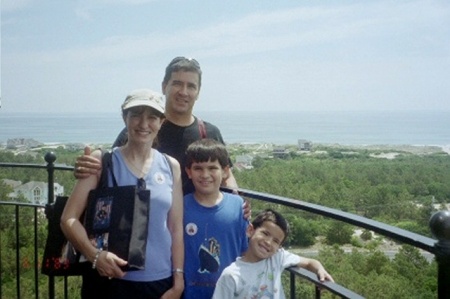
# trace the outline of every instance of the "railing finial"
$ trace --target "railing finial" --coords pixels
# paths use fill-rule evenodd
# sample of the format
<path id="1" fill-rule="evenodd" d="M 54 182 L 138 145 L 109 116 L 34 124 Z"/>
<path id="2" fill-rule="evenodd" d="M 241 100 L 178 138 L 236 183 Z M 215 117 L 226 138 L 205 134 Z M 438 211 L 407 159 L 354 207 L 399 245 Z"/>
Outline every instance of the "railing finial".
<path id="1" fill-rule="evenodd" d="M 450 294 L 450 285 L 448 285 L 448 281 L 450 281 L 450 211 L 438 211 L 431 216 L 429 223 L 430 228 L 433 235 L 438 240 L 435 245 L 435 252 L 436 260 L 438 264 L 438 298 L 448 298 L 448 294 Z"/>
<path id="2" fill-rule="evenodd" d="M 445 240 L 450 241 L 450 211 L 438 211 L 431 216 L 429 224 L 430 226 L 431 232 L 435 238 L 441 241 L 441 240 Z"/>
<path id="3" fill-rule="evenodd" d="M 47 163 L 52 164 L 56 161 L 56 156 L 54 152 L 47 152 L 44 158 Z"/>

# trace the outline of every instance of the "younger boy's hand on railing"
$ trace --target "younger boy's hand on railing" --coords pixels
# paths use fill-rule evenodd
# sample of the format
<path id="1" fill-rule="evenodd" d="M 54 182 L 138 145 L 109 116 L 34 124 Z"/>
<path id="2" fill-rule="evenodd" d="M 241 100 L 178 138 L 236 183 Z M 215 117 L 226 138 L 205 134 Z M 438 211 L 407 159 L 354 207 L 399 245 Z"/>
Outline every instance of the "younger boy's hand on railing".
<path id="1" fill-rule="evenodd" d="M 317 271 L 317 275 L 320 281 L 322 282 L 329 281 L 334 282 L 334 280 L 330 274 L 323 268 Z"/>

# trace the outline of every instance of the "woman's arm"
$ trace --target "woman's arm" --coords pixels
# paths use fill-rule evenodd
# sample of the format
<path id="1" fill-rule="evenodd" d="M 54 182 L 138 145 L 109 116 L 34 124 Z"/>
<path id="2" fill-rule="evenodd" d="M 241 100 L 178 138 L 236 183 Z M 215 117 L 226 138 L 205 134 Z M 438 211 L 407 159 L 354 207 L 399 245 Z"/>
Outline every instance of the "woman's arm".
<path id="1" fill-rule="evenodd" d="M 90 242 L 85 229 L 79 220 L 81 216 L 86 209 L 89 191 L 96 188 L 99 180 L 100 174 L 91 176 L 84 179 L 77 180 L 73 190 L 67 202 L 61 218 L 61 227 L 68 240 L 74 245 L 76 249 L 80 251 L 88 260 L 93 261 L 97 250 Z M 100 151 L 96 151 L 91 155 L 97 158 L 101 155 Z"/>
<path id="2" fill-rule="evenodd" d="M 181 296 L 184 289 L 184 271 L 184 259 L 184 251 L 183 228 L 183 198 L 180 166 L 177 160 L 171 157 L 169 157 L 172 168 L 173 178 L 173 190 L 172 194 L 173 198 L 172 206 L 169 212 L 168 219 L 168 226 L 171 233 L 172 241 L 172 252 L 173 282 L 174 283 L 172 288 L 164 294 L 162 298 L 178 298 Z"/>
<path id="3" fill-rule="evenodd" d="M 101 173 L 101 169 L 98 175 L 93 175 L 77 181 L 73 190 L 67 202 L 61 218 L 61 228 L 67 238 L 73 245 L 79 251 L 91 262 L 95 260 L 97 255 L 97 260 L 96 265 L 98 270 L 101 275 L 108 276 L 120 277 L 124 275 L 118 266 L 126 265 L 126 261 L 119 258 L 114 254 L 105 251 L 98 255 L 98 250 L 91 242 L 83 225 L 79 220 L 86 208 L 89 192 L 97 187 Z M 92 153 L 92 157 L 101 160 L 101 151 L 97 150 Z"/>

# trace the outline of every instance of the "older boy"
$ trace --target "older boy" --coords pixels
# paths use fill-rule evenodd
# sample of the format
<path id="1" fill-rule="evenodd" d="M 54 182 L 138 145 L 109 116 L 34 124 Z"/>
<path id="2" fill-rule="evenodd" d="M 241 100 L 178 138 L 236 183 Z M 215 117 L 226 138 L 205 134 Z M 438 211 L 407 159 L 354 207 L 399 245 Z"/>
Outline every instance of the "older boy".
<path id="1" fill-rule="evenodd" d="M 247 249 L 248 243 L 246 233 L 248 222 L 244 217 L 242 208 L 243 200 L 240 196 L 233 194 L 220 192 L 220 187 L 223 179 L 229 174 L 229 158 L 225 146 L 220 142 L 210 139 L 202 139 L 191 144 L 188 148 L 186 154 L 186 171 L 195 188 L 194 192 L 184 196 L 184 225 L 185 257 L 185 283 L 184 298 L 192 299 L 211 298 L 218 279 L 223 269 L 229 265 Z"/>
<path id="2" fill-rule="evenodd" d="M 222 274 L 218 281 L 213 297 L 215 299 L 244 298 L 285 298 L 281 280 L 281 275 L 285 268 L 293 266 L 303 267 L 317 274 L 321 281 L 333 281 L 333 278 L 327 272 L 319 261 L 299 256 L 288 252 L 281 247 L 288 234 L 288 223 L 279 213 L 268 208 L 257 215 L 251 225 L 248 226 L 247 235 L 249 238 L 249 247 L 243 256 L 239 258 L 222 272 Z"/>

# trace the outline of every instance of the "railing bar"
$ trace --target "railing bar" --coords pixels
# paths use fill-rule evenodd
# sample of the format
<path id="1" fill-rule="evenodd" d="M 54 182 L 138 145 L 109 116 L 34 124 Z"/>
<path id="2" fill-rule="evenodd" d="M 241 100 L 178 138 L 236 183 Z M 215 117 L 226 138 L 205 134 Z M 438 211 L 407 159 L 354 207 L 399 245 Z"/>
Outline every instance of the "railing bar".
<path id="1" fill-rule="evenodd" d="M 21 207 L 30 207 L 43 208 L 46 206 L 42 204 L 26 203 L 22 202 L 4 201 L 0 201 L 0 205 L 9 205 Z"/>
<path id="2" fill-rule="evenodd" d="M 290 297 L 291 299 L 295 299 L 296 297 L 295 290 L 296 292 L 295 283 L 295 278 L 296 278 L 294 273 L 293 272 L 289 272 L 290 280 Z"/>
<path id="3" fill-rule="evenodd" d="M 35 288 L 35 294 L 36 299 L 40 298 L 39 297 L 39 290 L 38 269 L 39 265 L 38 248 L 38 208 L 35 207 L 34 210 L 34 268 Z"/>
<path id="4" fill-rule="evenodd" d="M 19 206 L 16 206 L 15 211 L 15 221 L 16 241 L 16 285 L 17 299 L 21 298 L 20 293 L 20 256 L 19 237 Z"/>
<path id="5" fill-rule="evenodd" d="M 3 274 L 1 273 L 5 272 L 3 270 L 3 266 L 2 262 L 3 258 L 2 256 L 3 251 L 1 245 L 0 248 L 0 298 L 3 298 L 2 292 L 3 288 Z M 0 244 L 4 244 L 2 242 L 2 235 L 0 232 Z"/>
<path id="6" fill-rule="evenodd" d="M 317 275 L 305 269 L 296 267 L 292 267 L 285 270 L 297 275 L 306 280 L 314 284 L 322 289 L 326 289 L 332 293 L 341 297 L 341 298 L 356 299 L 365 299 L 361 295 L 357 294 L 350 290 L 349 290 L 342 286 L 333 282 L 328 281 L 322 282 L 317 278 Z"/>
<path id="7" fill-rule="evenodd" d="M 320 289 L 316 284 L 315 287 L 315 298 L 317 299 L 321 299 L 321 293 Z"/>
<path id="8" fill-rule="evenodd" d="M 55 277 L 51 275 L 49 276 L 48 277 L 48 287 L 49 295 L 49 299 L 54 299 L 55 297 Z"/>
<path id="9" fill-rule="evenodd" d="M 29 168 L 42 169 L 46 169 L 48 165 L 44 164 L 40 164 L 22 163 L 8 163 L 0 162 L 0 167 L 20 168 Z M 59 170 L 64 170 L 73 171 L 74 167 L 61 164 L 60 165 L 56 164 L 54 165 L 54 169 Z"/>
<path id="10" fill-rule="evenodd" d="M 68 298 L 68 277 L 66 276 L 64 276 L 64 298 L 68 299 L 66 298 Z"/>
<path id="11" fill-rule="evenodd" d="M 417 247 L 434 254 L 435 250 L 434 246 L 436 240 L 383 223 L 339 210 L 289 198 L 273 195 L 268 196 L 267 194 L 244 189 L 238 189 L 240 196 L 247 196 L 253 198 L 287 206 L 310 212 L 330 218 L 343 221 L 347 223 L 371 230 L 380 234 Z"/>
<path id="12" fill-rule="evenodd" d="M 53 203 L 54 197 L 54 180 L 53 182 L 54 176 L 55 165 L 54 163 L 56 159 L 56 157 L 52 152 L 48 152 L 45 156 L 44 159 L 45 159 L 47 163 L 46 168 L 48 176 L 48 195 L 47 206 Z M 54 276 L 49 276 L 49 286 L 48 284 L 49 292 L 49 299 L 54 299 L 55 297 L 55 280 Z"/>

